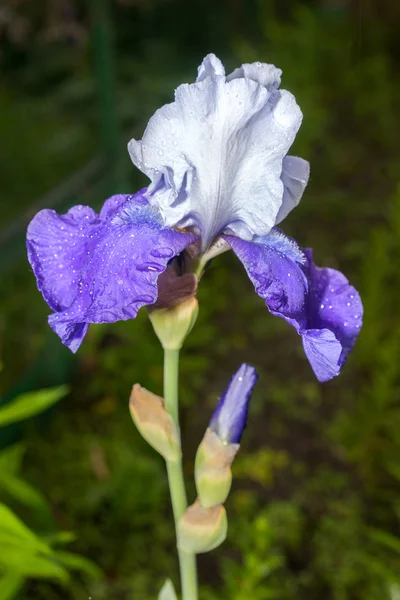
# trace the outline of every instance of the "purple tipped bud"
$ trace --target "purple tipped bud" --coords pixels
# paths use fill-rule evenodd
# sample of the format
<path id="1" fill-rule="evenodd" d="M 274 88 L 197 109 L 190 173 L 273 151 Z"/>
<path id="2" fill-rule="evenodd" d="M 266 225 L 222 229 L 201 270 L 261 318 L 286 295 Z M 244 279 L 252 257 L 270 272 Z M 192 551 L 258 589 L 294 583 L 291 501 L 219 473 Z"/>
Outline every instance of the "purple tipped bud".
<path id="1" fill-rule="evenodd" d="M 233 376 L 227 388 L 221 398 L 213 415 L 209 425 L 210 429 L 215 432 L 222 441 L 231 444 L 239 444 L 247 420 L 248 406 L 253 388 L 258 378 L 255 368 L 244 363 Z"/>

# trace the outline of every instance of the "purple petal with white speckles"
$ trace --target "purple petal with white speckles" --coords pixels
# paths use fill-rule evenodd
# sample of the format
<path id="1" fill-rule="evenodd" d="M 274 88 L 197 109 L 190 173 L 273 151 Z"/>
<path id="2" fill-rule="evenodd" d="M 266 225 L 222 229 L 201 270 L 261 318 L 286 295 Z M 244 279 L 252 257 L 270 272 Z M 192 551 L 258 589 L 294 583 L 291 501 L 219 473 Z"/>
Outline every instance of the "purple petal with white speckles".
<path id="1" fill-rule="evenodd" d="M 75 206 L 64 215 L 59 215 L 53 210 L 42 210 L 36 215 L 28 226 L 27 237 L 28 258 L 36 276 L 38 287 L 46 301 L 53 310 L 60 311 L 70 306 L 78 291 L 78 284 L 86 256 L 92 252 L 102 227 L 99 216 L 88 206 Z"/>
<path id="2" fill-rule="evenodd" d="M 314 329 L 326 328 L 333 332 L 336 338 L 340 343 L 342 349 L 338 361 L 339 368 L 343 365 L 349 352 L 353 347 L 360 331 L 362 325 L 363 309 L 361 299 L 356 289 L 350 285 L 346 277 L 339 271 L 329 268 L 318 268 L 313 261 L 313 254 L 311 249 L 306 249 L 307 262 L 306 269 L 310 287 L 309 302 L 309 328 Z"/>
<path id="3" fill-rule="evenodd" d="M 134 196 L 118 195 L 107 200 L 98 216 L 90 207 L 74 207 L 65 215 L 60 216 L 52 210 L 43 210 L 35 216 L 29 226 L 27 237 L 28 256 L 37 280 L 38 286 L 49 305 L 55 312 L 49 318 L 50 325 L 73 352 L 78 349 L 90 323 L 107 323 L 134 318 L 142 306 L 154 303 L 157 298 L 157 278 L 166 268 L 169 260 L 178 254 L 195 239 L 193 235 L 164 228 L 157 210 L 149 206 L 141 191 Z"/>
<path id="4" fill-rule="evenodd" d="M 296 328 L 297 332 L 302 336 L 305 353 L 319 381 L 326 381 L 338 374 L 356 340 L 361 326 L 363 310 L 359 294 L 348 282 L 344 275 L 333 269 L 320 269 L 313 264 L 311 249 L 304 253 L 304 264 L 299 260 L 300 255 L 293 251 L 293 242 L 289 243 L 285 246 L 280 235 L 273 239 L 269 236 L 256 242 L 248 242 L 232 236 L 224 236 L 243 264 L 258 294 L 264 299 L 271 313 L 284 319 Z"/>

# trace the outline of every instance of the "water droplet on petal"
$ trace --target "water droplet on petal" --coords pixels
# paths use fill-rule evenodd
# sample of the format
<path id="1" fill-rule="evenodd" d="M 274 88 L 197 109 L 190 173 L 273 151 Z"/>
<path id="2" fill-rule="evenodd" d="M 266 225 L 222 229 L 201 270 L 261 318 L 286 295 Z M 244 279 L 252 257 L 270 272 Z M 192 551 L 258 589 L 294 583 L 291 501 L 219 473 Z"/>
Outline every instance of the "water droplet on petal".
<path id="1" fill-rule="evenodd" d="M 164 266 L 154 263 L 149 262 L 147 263 L 143 263 L 136 265 L 136 269 L 141 272 L 152 271 L 160 272 L 164 270 Z"/>

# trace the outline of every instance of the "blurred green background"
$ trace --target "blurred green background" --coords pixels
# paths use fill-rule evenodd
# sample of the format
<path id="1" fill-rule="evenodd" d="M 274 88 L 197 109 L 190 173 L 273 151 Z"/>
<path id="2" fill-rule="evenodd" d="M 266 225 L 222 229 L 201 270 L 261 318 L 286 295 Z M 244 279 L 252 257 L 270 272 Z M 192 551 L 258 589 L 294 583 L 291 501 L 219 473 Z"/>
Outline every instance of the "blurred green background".
<path id="1" fill-rule="evenodd" d="M 399 100 L 400 4 L 386 0 L 219 0 L 3 0 L 0 6 L 0 185 L 0 357 L 4 368 L 0 375 L 1 406 L 12 406 L 22 393 L 67 384 L 70 391 L 50 412 L 0 428 L 0 500 L 5 506 L 0 526 L 0 600 L 137 600 L 155 598 L 167 574 L 177 577 L 173 529 L 163 461 L 143 442 L 130 420 L 127 403 L 132 383 L 137 381 L 156 392 L 162 390 L 162 355 L 144 310 L 135 321 L 92 327 L 78 355 L 74 358 L 47 326 L 48 308 L 40 296 L 24 252 L 24 234 L 28 220 L 41 206 L 63 211 L 77 202 L 99 206 L 112 192 L 134 192 L 146 182 L 130 162 L 125 146 L 131 137 L 140 138 L 147 121 L 156 108 L 172 99 L 175 86 L 195 79 L 197 66 L 208 52 L 215 52 L 230 70 L 243 62 L 268 61 L 283 69 L 283 88 L 294 92 L 305 117 L 292 151 L 311 162 L 311 180 L 300 205 L 286 220 L 283 228 L 303 246 L 313 246 L 317 264 L 340 268 L 361 292 L 365 308 L 364 329 L 340 377 L 324 386 L 317 382 L 302 352 L 301 340 L 287 324 L 272 317 L 254 292 L 240 263 L 227 253 L 213 263 L 200 284 L 200 316 L 182 354 L 181 381 L 182 421 L 188 481 L 192 475 L 192 460 L 219 394 L 242 360 L 254 364 L 261 376 L 251 407 L 249 422 L 234 469 L 235 485 L 227 503 L 230 527 L 227 542 L 213 553 L 198 557 L 203 600 L 400 600 L 400 273 Z M 14 548 L 7 526 L 24 540 L 13 563 L 10 548 Z M 65 388 L 57 388 L 51 404 L 66 394 Z M 21 548 L 32 553 L 25 561 Z"/>

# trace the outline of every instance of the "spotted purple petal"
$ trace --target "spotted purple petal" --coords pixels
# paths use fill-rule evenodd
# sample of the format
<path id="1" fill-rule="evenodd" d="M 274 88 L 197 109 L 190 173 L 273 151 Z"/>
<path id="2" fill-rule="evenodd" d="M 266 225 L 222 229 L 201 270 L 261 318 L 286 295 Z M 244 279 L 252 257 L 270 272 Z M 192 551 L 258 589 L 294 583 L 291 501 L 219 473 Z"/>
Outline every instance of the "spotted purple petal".
<path id="1" fill-rule="evenodd" d="M 303 337 L 303 344 L 307 357 L 311 353 L 316 353 L 321 343 L 320 337 L 315 332 L 324 328 L 328 329 L 340 343 L 341 351 L 336 362 L 340 369 L 354 345 L 359 334 L 362 325 L 363 309 L 360 297 L 356 289 L 350 285 L 346 277 L 339 271 L 329 268 L 318 268 L 313 261 L 313 252 L 308 248 L 305 252 L 307 259 L 305 269 L 309 282 L 309 320 L 308 324 L 309 330 Z M 320 360 L 328 358 L 328 362 L 334 362 L 329 360 L 329 356 L 333 351 L 332 342 L 325 344 L 326 354 L 319 352 Z"/>
<path id="2" fill-rule="evenodd" d="M 178 254 L 195 239 L 193 235 L 164 228 L 158 211 L 149 205 L 145 199 L 142 191 L 134 196 L 122 195 L 114 196 L 106 201 L 99 216 L 90 207 L 75 206 L 65 215 L 58 215 L 54 210 L 43 210 L 36 215 L 28 227 L 27 239 L 28 257 L 36 277 L 38 286 L 49 306 L 55 311 L 49 318 L 50 325 L 68 347 L 74 352 L 78 349 L 90 323 L 107 323 L 134 318 L 142 306 L 154 303 L 158 296 L 157 279 L 166 268 L 169 260 Z"/>
<path id="3" fill-rule="evenodd" d="M 327 268 L 321 269 L 314 265 L 311 250 L 307 250 L 304 255 L 294 242 L 274 230 L 271 234 L 254 242 L 248 242 L 232 236 L 224 236 L 243 264 L 258 294 L 264 299 L 271 313 L 284 319 L 296 328 L 297 332 L 302 336 L 304 350 L 318 380 L 326 381 L 339 374 L 340 370 L 355 342 L 361 326 L 363 310 L 359 294 L 349 283 L 345 276 L 336 270 Z"/>
<path id="4" fill-rule="evenodd" d="M 212 417 L 209 427 L 225 442 L 232 444 L 238 444 L 240 440 L 247 421 L 248 407 L 252 391 L 258 378 L 258 375 L 253 367 L 243 363 L 239 369 L 233 376 L 227 388 L 222 396 Z"/>

